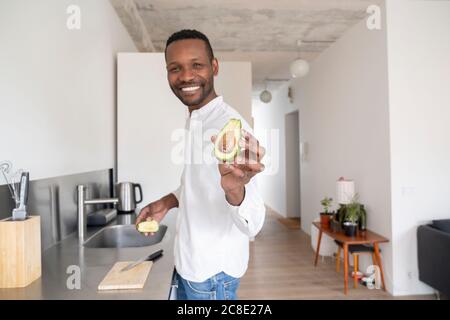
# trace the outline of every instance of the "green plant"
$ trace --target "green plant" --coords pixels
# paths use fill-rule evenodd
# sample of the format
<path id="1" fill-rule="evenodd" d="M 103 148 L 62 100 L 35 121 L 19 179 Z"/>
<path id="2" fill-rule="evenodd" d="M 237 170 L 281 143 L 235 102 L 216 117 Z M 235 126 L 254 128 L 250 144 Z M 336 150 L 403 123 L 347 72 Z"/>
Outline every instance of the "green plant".
<path id="1" fill-rule="evenodd" d="M 360 211 L 360 215 L 359 224 L 361 230 L 364 231 L 366 230 L 367 222 L 367 213 L 364 207 L 364 205 L 361 205 Z"/>
<path id="2" fill-rule="evenodd" d="M 360 195 L 356 194 L 353 198 L 350 204 L 344 205 L 339 208 L 340 214 L 340 222 L 348 221 L 354 223 L 359 223 L 361 230 L 366 230 L 366 211 L 363 205 L 358 201 Z"/>
<path id="3" fill-rule="evenodd" d="M 323 214 L 329 214 L 329 212 L 328 211 L 331 206 L 333 199 L 329 197 L 325 197 L 325 198 L 321 200 L 321 204 L 324 208 L 324 210 Z"/>
<path id="4" fill-rule="evenodd" d="M 346 214 L 347 210 L 347 206 L 343 204 L 340 204 L 338 210 L 337 208 L 337 212 L 336 217 L 340 224 L 342 225 L 344 221 Z"/>
<path id="5" fill-rule="evenodd" d="M 345 221 L 351 222 L 355 224 L 359 221 L 360 214 L 360 210 L 361 206 L 360 204 L 356 202 L 351 202 L 353 203 L 348 204 L 345 218 Z"/>

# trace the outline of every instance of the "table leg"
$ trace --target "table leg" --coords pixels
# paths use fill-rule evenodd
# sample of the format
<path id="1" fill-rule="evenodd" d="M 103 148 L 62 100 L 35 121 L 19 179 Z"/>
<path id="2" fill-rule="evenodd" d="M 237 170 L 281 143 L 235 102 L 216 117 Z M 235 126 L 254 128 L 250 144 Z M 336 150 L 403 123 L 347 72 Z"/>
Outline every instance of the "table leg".
<path id="1" fill-rule="evenodd" d="M 354 274 L 353 278 L 354 282 L 354 287 L 356 290 L 358 283 L 357 273 L 358 271 L 358 254 L 354 253 L 353 252 L 354 258 Z"/>
<path id="2" fill-rule="evenodd" d="M 348 290 L 348 271 L 349 266 L 348 261 L 348 246 L 345 242 L 343 245 L 344 251 L 344 294 L 347 294 Z"/>
<path id="3" fill-rule="evenodd" d="M 383 290 L 386 291 L 384 278 L 384 274 L 383 270 L 381 257 L 380 255 L 378 243 L 374 243 L 374 245 L 375 255 L 377 260 L 377 264 L 380 270 L 380 272 L 382 283 Z"/>
<path id="4" fill-rule="evenodd" d="M 318 241 L 316 249 L 315 260 L 314 265 L 317 266 L 318 259 L 320 250 L 320 247 L 322 235 L 322 230 L 319 229 Z"/>

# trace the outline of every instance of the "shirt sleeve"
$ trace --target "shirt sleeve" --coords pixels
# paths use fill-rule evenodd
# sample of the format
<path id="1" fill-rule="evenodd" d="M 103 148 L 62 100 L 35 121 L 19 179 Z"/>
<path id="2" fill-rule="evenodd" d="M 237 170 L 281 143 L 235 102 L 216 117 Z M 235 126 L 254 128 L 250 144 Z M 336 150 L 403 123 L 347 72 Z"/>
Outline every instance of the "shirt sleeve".
<path id="1" fill-rule="evenodd" d="M 179 203 L 180 202 L 180 198 L 182 186 L 180 183 L 180 186 L 175 190 L 171 192 L 177 199 Z"/>
<path id="2" fill-rule="evenodd" d="M 226 201 L 231 212 L 232 218 L 238 229 L 250 237 L 255 237 L 262 228 L 265 218 L 265 208 L 263 200 L 258 191 L 256 177 L 253 177 L 250 182 L 246 185 L 244 199 L 242 203 L 238 206 L 233 206 Z"/>
<path id="3" fill-rule="evenodd" d="M 180 184 L 177 189 L 171 192 L 177 198 L 178 202 L 180 202 L 180 198 L 184 182 L 184 168 L 180 179 Z"/>

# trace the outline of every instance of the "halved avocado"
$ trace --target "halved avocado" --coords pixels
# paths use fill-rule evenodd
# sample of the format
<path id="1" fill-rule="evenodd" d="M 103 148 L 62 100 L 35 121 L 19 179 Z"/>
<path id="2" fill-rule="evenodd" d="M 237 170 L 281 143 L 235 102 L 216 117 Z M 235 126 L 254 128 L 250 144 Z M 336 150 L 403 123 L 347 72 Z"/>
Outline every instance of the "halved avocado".
<path id="1" fill-rule="evenodd" d="M 228 122 L 219 133 L 216 138 L 214 152 L 217 159 L 223 162 L 230 162 L 237 156 L 240 149 L 239 146 L 239 141 L 241 138 L 241 133 L 242 125 L 240 119 L 230 119 Z"/>

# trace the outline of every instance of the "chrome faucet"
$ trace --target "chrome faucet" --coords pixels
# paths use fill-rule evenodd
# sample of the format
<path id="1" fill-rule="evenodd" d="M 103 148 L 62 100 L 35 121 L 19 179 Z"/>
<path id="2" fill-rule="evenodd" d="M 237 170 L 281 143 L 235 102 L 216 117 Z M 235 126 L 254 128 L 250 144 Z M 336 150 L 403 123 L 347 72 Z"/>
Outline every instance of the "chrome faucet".
<path id="1" fill-rule="evenodd" d="M 89 199 L 85 199 L 86 195 L 86 186 L 82 185 L 77 186 L 78 210 L 78 232 L 79 246 L 84 244 L 87 231 L 87 222 L 86 205 L 101 204 L 117 204 L 120 200 L 117 198 L 109 198 Z"/>

